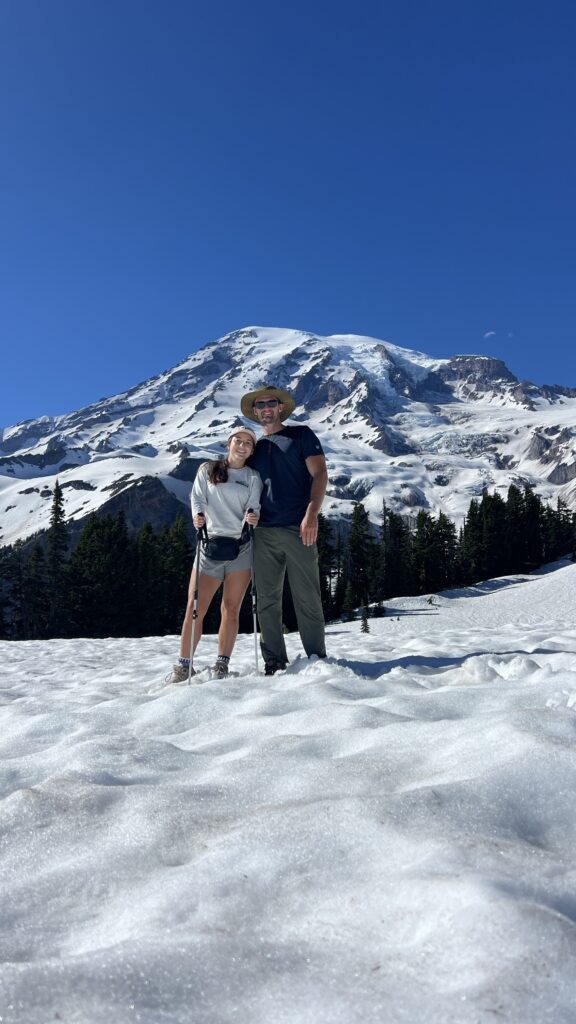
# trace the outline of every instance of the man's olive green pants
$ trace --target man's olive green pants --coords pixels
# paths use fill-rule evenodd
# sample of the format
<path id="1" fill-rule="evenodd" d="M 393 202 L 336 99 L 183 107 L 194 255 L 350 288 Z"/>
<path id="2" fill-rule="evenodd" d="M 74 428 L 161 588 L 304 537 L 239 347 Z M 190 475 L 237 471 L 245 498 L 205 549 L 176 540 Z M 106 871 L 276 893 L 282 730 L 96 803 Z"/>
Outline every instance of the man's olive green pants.
<path id="1" fill-rule="evenodd" d="M 257 599 L 257 610 L 261 633 L 261 650 L 265 660 L 276 660 L 285 664 L 288 660 L 284 639 L 282 615 L 282 598 L 284 577 L 287 573 L 302 644 L 308 656 L 315 654 L 324 657 L 326 653 L 325 646 L 324 616 L 321 602 L 317 545 L 305 546 L 300 539 L 298 526 L 290 527 L 258 527 L 254 532 L 254 562 Z"/>

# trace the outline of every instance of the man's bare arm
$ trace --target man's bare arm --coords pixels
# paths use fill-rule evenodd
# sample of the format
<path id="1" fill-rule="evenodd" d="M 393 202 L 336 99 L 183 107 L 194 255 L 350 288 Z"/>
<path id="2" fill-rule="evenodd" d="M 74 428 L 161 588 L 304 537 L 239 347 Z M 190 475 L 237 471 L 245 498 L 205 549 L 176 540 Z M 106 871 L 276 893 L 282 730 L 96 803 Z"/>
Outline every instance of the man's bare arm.
<path id="1" fill-rule="evenodd" d="M 312 478 L 310 494 L 310 501 L 300 527 L 300 534 L 302 541 L 307 547 L 316 542 L 318 534 L 318 515 L 326 492 L 328 477 L 325 458 L 322 454 L 306 457 L 305 463 Z"/>

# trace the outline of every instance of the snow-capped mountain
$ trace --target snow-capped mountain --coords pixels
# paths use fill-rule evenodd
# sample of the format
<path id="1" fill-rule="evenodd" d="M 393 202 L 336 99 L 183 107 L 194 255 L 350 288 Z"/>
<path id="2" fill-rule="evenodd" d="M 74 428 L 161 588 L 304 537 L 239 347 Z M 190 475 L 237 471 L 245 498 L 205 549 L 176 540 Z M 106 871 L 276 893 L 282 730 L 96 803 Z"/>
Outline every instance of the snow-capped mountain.
<path id="1" fill-rule="evenodd" d="M 576 389 L 519 382 L 499 359 L 472 355 L 438 359 L 376 339 L 352 335 L 323 337 L 300 331 L 257 327 L 239 330 L 201 348 L 177 366 L 117 396 L 103 400 L 69 415 L 28 420 L 0 431 L 0 543 L 7 544 L 47 527 L 55 479 L 64 489 L 67 516 L 78 522 L 95 509 L 110 512 L 123 508 L 132 527 L 150 519 L 156 526 L 172 521 L 176 511 L 188 510 L 191 482 L 200 461 L 221 454 L 229 429 L 244 422 L 238 406 L 243 393 L 265 383 L 275 384 L 292 392 L 298 405 L 290 421 L 309 424 L 320 436 L 329 464 L 330 484 L 323 511 L 334 518 L 350 511 L 352 500 L 362 500 L 376 522 L 384 499 L 395 512 L 414 515 L 421 507 L 460 522 L 472 497 L 480 495 L 484 487 L 505 494 L 510 484 L 530 484 L 547 503 L 560 497 L 576 509 Z"/>

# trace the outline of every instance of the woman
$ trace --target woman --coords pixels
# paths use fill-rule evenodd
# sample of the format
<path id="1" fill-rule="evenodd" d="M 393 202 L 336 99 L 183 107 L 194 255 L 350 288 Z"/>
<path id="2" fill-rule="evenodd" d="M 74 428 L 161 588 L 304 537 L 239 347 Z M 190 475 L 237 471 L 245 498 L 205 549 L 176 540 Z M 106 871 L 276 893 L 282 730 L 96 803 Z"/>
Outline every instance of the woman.
<path id="1" fill-rule="evenodd" d="M 227 455 L 224 459 L 202 464 L 198 470 L 192 491 L 192 510 L 194 526 L 199 530 L 206 526 L 209 541 L 219 537 L 240 538 L 244 524 L 255 527 L 259 517 L 262 482 L 258 473 L 244 464 L 253 451 L 256 443 L 256 436 L 250 428 L 241 427 L 232 431 L 227 440 Z M 236 640 L 240 607 L 250 579 L 250 541 L 242 542 L 237 556 L 225 561 L 212 557 L 198 538 L 201 548 L 199 562 L 198 589 L 194 635 L 194 650 L 202 635 L 203 621 L 213 597 L 223 581 L 223 594 L 221 606 L 221 624 L 218 636 L 218 656 L 213 670 L 220 679 L 228 674 L 229 660 Z M 186 681 L 190 672 L 190 660 L 195 568 L 193 568 L 190 581 L 187 607 L 182 629 L 179 660 L 165 681 L 169 683 Z"/>

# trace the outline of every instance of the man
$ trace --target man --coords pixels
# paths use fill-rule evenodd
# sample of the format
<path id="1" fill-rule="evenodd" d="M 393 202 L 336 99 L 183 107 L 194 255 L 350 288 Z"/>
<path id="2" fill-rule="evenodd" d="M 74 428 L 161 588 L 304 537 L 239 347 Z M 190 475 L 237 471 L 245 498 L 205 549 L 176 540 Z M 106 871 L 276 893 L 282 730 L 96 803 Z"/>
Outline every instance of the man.
<path id="1" fill-rule="evenodd" d="M 265 663 L 265 674 L 271 675 L 286 666 L 288 660 L 284 639 L 282 617 L 282 598 L 284 577 L 287 572 L 301 639 L 307 655 L 325 656 L 324 617 L 321 601 L 317 551 L 318 515 L 327 487 L 326 463 L 319 439 L 307 426 L 284 426 L 284 422 L 295 408 L 295 402 L 287 392 L 272 386 L 265 386 L 243 395 L 241 409 L 245 417 L 259 424 L 264 432 L 247 464 L 259 472 L 263 482 L 260 517 L 254 538 L 254 554 L 258 615 L 261 632 L 261 647 Z"/>

